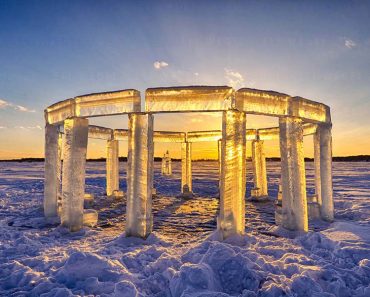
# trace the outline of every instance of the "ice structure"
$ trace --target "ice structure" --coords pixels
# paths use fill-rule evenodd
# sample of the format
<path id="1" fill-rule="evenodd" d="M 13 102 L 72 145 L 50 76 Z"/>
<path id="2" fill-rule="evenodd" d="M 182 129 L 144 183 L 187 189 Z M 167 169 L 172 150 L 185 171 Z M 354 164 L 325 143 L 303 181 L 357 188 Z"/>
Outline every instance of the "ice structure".
<path id="1" fill-rule="evenodd" d="M 295 231 L 307 231 L 308 218 L 320 218 L 331 222 L 334 218 L 331 159 L 332 150 L 330 109 L 326 105 L 300 97 L 293 97 L 282 93 L 245 88 L 236 91 L 227 86 L 215 87 L 193 86 L 189 87 L 154 88 L 146 89 L 145 109 L 141 110 L 140 92 L 131 89 L 121 91 L 100 93 L 80 96 L 54 104 L 45 110 L 46 127 L 45 132 L 45 182 L 44 211 L 47 218 L 58 217 L 58 197 L 62 195 L 61 222 L 72 231 L 79 230 L 83 225 L 84 177 L 87 137 L 107 140 L 107 196 L 119 194 L 118 141 L 128 141 L 127 204 L 127 217 L 126 236 L 148 237 L 152 229 L 151 201 L 153 193 L 153 154 L 155 142 L 173 142 L 181 144 L 181 192 L 183 197 L 192 197 L 192 177 L 191 160 L 192 143 L 204 141 L 217 141 L 219 146 L 220 202 L 220 210 L 218 220 L 218 228 L 223 238 L 244 233 L 245 195 L 245 184 L 246 180 L 245 159 L 246 141 L 252 141 L 252 154 L 254 185 L 252 196 L 255 201 L 260 201 L 268 195 L 266 164 L 264 150 L 264 140 L 279 139 L 281 155 L 281 185 L 280 198 L 276 207 L 276 221 L 287 229 Z M 188 132 L 166 131 L 153 131 L 153 119 L 156 113 L 173 113 L 176 112 L 222 112 L 222 131 L 192 131 Z M 314 135 L 316 194 L 308 198 L 306 192 L 303 147 L 303 138 L 307 135 Z M 109 115 L 129 114 L 129 129 L 113 129 L 88 125 L 88 117 Z M 246 129 L 246 114 L 267 115 L 279 118 L 279 127 L 274 127 L 259 129 Z M 62 174 L 60 168 L 62 154 L 64 159 Z"/>
<path id="2" fill-rule="evenodd" d="M 264 141 L 259 139 L 252 140 L 252 158 L 254 186 L 251 193 L 252 198 L 257 199 L 262 199 L 268 196 L 267 175 L 266 164 L 266 160 L 264 150 Z"/>
<path id="3" fill-rule="evenodd" d="M 163 175 L 167 175 L 167 176 L 172 174 L 172 169 L 171 158 L 169 154 L 169 151 L 167 150 L 162 159 L 161 170 L 161 174 Z"/>
<path id="4" fill-rule="evenodd" d="M 72 119 L 66 119 L 64 123 L 64 127 L 65 141 L 63 149 L 63 167 L 62 190 L 62 201 L 61 224 L 73 231 L 77 231 L 81 229 L 83 225 L 85 174 L 85 170 L 88 135 L 88 120 L 83 118 L 74 118 Z"/>
<path id="5" fill-rule="evenodd" d="M 153 152 L 153 116 L 148 114 L 129 114 L 129 121 L 128 150 L 128 165 L 127 182 L 128 186 L 127 193 L 127 213 L 126 236 L 148 237 L 152 230 L 152 210 L 151 212 L 152 202 L 153 174 L 153 163 L 154 159 Z"/>

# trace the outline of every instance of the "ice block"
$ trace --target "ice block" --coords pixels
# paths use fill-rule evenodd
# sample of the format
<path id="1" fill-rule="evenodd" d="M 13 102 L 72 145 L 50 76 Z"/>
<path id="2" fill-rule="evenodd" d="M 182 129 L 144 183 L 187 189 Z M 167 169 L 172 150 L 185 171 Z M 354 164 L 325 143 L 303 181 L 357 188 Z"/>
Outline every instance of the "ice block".
<path id="1" fill-rule="evenodd" d="M 146 89 L 146 94 L 145 111 L 150 112 L 182 112 L 186 111 L 190 112 L 211 111 L 220 111 L 235 108 L 235 102 L 234 91 L 231 87 L 223 86 L 190 86 L 186 87 L 153 88 Z"/>
<path id="2" fill-rule="evenodd" d="M 83 215 L 85 180 L 85 170 L 88 134 L 88 120 L 81 118 L 73 118 L 65 120 L 64 125 L 64 129 L 65 139 L 63 149 L 63 167 L 62 190 L 62 206 L 61 221 L 62 225 L 70 229 L 70 231 L 77 231 L 81 229 L 83 225 Z"/>

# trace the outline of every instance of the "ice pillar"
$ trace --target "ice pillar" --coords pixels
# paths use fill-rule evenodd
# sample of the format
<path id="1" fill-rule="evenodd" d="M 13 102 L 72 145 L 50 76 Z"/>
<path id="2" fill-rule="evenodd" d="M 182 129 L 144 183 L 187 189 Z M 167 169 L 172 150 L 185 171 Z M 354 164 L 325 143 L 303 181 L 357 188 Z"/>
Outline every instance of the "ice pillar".
<path id="1" fill-rule="evenodd" d="M 303 131 L 302 120 L 297 118 L 288 117 L 279 119 L 280 135 L 281 171 L 282 195 L 282 226 L 288 230 L 301 231 L 308 231 L 308 220 L 307 207 L 306 188 L 305 169 L 303 145 Z"/>
<path id="2" fill-rule="evenodd" d="M 320 164 L 320 135 L 318 129 L 317 129 L 313 137 L 314 143 L 314 159 L 315 187 L 315 194 L 317 198 L 317 201 L 321 207 L 322 204 L 321 193 L 321 183 Z"/>
<path id="3" fill-rule="evenodd" d="M 83 212 L 84 200 L 85 178 L 85 171 L 88 135 L 88 120 L 83 118 L 73 118 L 64 120 L 64 129 L 65 139 L 63 149 L 63 168 L 62 191 L 62 206 L 61 223 L 71 231 L 79 231 L 83 226 Z"/>
<path id="4" fill-rule="evenodd" d="M 57 206 L 58 216 L 62 215 L 61 214 L 62 198 L 62 161 L 61 163 L 62 157 L 63 135 L 62 133 L 61 133 L 59 133 L 58 142 L 58 153 L 57 172 Z"/>
<path id="5" fill-rule="evenodd" d="M 252 189 L 252 197 L 256 199 L 268 196 L 267 175 L 266 166 L 266 162 L 264 148 L 264 142 L 261 140 L 252 140 L 252 157 L 253 171 L 254 185 L 254 189 Z"/>
<path id="6" fill-rule="evenodd" d="M 235 234 L 243 234 L 245 229 L 245 195 L 246 173 L 246 115 L 242 112 L 231 110 L 223 111 L 222 122 L 222 129 L 221 168 L 222 166 L 221 175 L 220 208 L 220 214 L 218 220 L 218 228 L 221 232 L 224 239 Z"/>
<path id="7" fill-rule="evenodd" d="M 191 153 L 191 143 L 187 142 L 185 142 L 181 144 L 181 162 L 182 168 L 181 166 L 182 171 L 181 180 L 181 191 L 183 194 L 187 194 L 192 193 L 192 174 Z"/>
<path id="8" fill-rule="evenodd" d="M 164 155 L 162 159 L 161 174 L 164 175 L 171 175 L 172 173 L 172 169 L 171 160 L 168 150 Z"/>
<path id="9" fill-rule="evenodd" d="M 322 124 L 323 125 L 318 125 L 318 129 L 320 146 L 320 169 L 321 191 L 321 208 L 320 210 L 322 219 L 329 221 L 333 221 L 334 219 L 333 188 L 332 190 L 332 145 L 331 126 Z"/>
<path id="10" fill-rule="evenodd" d="M 108 140 L 107 143 L 107 147 L 106 170 L 106 187 L 107 196 L 112 196 L 114 192 L 119 190 L 119 145 L 118 140 Z"/>
<path id="11" fill-rule="evenodd" d="M 127 213 L 126 236 L 133 236 L 145 238 L 152 232 L 152 204 L 153 158 L 153 116 L 149 114 L 129 114 L 129 121 L 128 150 L 128 166 L 127 181 L 128 185 L 127 196 Z"/>
<path id="12" fill-rule="evenodd" d="M 45 174 L 44 183 L 44 214 L 46 218 L 55 217 L 58 215 L 57 209 L 58 207 L 58 192 L 60 180 L 60 173 L 58 176 L 58 169 L 60 172 L 60 165 L 59 142 L 59 130 L 57 125 L 51 125 L 47 123 L 45 127 L 45 163 L 44 176 Z"/>
<path id="13" fill-rule="evenodd" d="M 222 141 L 220 140 L 219 139 L 217 143 L 218 145 L 218 158 L 219 174 L 219 192 L 221 188 L 221 177 L 222 165 L 221 167 L 222 163 Z"/>

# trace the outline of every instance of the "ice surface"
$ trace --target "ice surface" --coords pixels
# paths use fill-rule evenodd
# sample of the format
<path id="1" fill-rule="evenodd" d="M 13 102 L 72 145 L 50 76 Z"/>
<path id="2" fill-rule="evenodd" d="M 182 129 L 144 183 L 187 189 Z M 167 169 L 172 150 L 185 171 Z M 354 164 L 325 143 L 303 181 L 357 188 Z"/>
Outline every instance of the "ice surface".
<path id="1" fill-rule="evenodd" d="M 130 114 L 129 119 L 128 161 L 127 184 L 127 215 L 126 236 L 146 237 L 151 233 L 153 221 L 152 212 L 152 197 L 153 175 L 153 115 L 145 114 Z"/>
<path id="2" fill-rule="evenodd" d="M 246 173 L 246 117 L 245 113 L 236 111 L 224 111 L 222 119 L 222 148 L 221 169 L 220 208 L 220 214 L 218 220 L 218 228 L 221 232 L 223 237 L 226 238 L 236 234 L 243 234 L 245 227 L 245 195 Z"/>
<path id="3" fill-rule="evenodd" d="M 175 112 L 188 111 L 192 112 L 201 111 L 218 111 L 227 110 L 235 107 L 234 89 L 224 86 L 205 87 L 201 86 L 191 86 L 187 87 L 154 88 L 146 89 L 145 112 Z"/>
<path id="4" fill-rule="evenodd" d="M 107 140 L 109 140 L 113 139 L 113 129 L 108 128 L 99 126 L 91 125 L 89 125 L 88 132 L 88 137 L 91 138 Z"/>
<path id="5" fill-rule="evenodd" d="M 75 118 L 65 120 L 64 125 L 65 142 L 63 148 L 63 167 L 62 190 L 62 206 L 61 221 L 62 225 L 70 229 L 70 231 L 77 231 L 81 229 L 83 225 L 83 212 L 84 204 L 85 182 L 85 170 L 88 134 L 88 119 Z"/>
<path id="6" fill-rule="evenodd" d="M 283 227 L 289 230 L 304 231 L 308 230 L 307 202 L 306 197 L 306 182 L 303 143 L 303 131 L 302 120 L 295 118 L 280 118 L 279 122 L 280 128 L 280 146 L 281 164 L 282 202 L 282 223 Z"/>
<path id="7" fill-rule="evenodd" d="M 119 190 L 119 144 L 118 140 L 108 140 L 107 143 L 107 148 L 106 169 L 107 191 L 107 196 L 112 196 L 114 192 L 114 191 Z"/>
<path id="8" fill-rule="evenodd" d="M 131 89 L 127 90 L 109 92 L 98 93 L 80 96 L 53 104 L 45 110 L 45 117 L 48 123 L 52 124 L 61 122 L 67 118 L 78 117 L 84 117 L 99 116 L 119 114 L 131 112 L 140 112 L 141 106 L 141 100 L 139 91 Z"/>
<path id="9" fill-rule="evenodd" d="M 266 202 L 265 206 L 247 205 L 247 234 L 240 239 L 231 238 L 222 242 L 205 239 L 215 227 L 215 217 L 218 206 L 217 190 L 218 170 L 217 162 L 193 162 L 193 187 L 199 197 L 181 202 L 175 196 L 180 185 L 181 162 L 173 162 L 173 178 L 168 178 L 160 175 L 160 163 L 156 162 L 156 185 L 159 197 L 153 201 L 155 231 L 145 240 L 121 236 L 125 220 L 125 201 L 107 205 L 105 195 L 105 165 L 100 162 L 87 162 L 86 191 L 96 195 L 95 207 L 99 211 L 101 226 L 70 234 L 55 226 L 46 225 L 41 211 L 43 191 L 43 163 L 14 163 L 2 162 L 0 169 L 0 296 L 111 296 L 115 294 L 136 292 L 140 296 L 169 296 L 173 293 L 188 296 L 338 296 L 368 297 L 370 288 L 370 204 L 370 164 L 365 162 L 333 162 L 333 175 L 336 222 L 317 229 L 313 222 L 316 231 L 293 239 L 271 236 L 268 230 L 275 223 L 269 219 L 273 212 L 273 203 Z M 280 162 L 267 162 L 270 194 L 276 195 L 280 173 Z M 314 162 L 306 162 L 307 190 L 314 194 Z M 251 164 L 247 162 L 247 176 L 252 177 Z M 247 190 L 252 187 L 252 180 L 247 179 Z"/>

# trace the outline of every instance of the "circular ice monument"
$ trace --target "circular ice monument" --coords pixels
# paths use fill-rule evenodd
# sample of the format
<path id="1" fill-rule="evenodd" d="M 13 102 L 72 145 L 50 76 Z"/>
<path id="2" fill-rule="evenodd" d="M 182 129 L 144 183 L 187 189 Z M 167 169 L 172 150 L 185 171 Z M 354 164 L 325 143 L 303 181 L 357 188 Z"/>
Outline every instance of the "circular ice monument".
<path id="1" fill-rule="evenodd" d="M 251 196 L 254 201 L 264 200 L 268 195 L 268 190 L 264 149 L 264 140 L 279 139 L 281 159 L 281 185 L 280 199 L 276 209 L 276 220 L 283 228 L 294 231 L 308 231 L 308 217 L 319 218 L 331 222 L 334 217 L 332 183 L 332 145 L 330 108 L 321 103 L 276 92 L 245 88 L 237 90 L 226 86 L 191 86 L 187 87 L 149 88 L 145 93 L 145 109 L 141 110 L 141 99 L 140 92 L 132 89 L 84 95 L 62 101 L 48 107 L 45 111 L 46 128 L 45 133 L 45 174 L 44 211 L 45 217 L 51 219 L 60 216 L 61 224 L 71 231 L 81 230 L 84 222 L 85 171 L 88 137 L 107 140 L 107 159 L 106 164 L 107 196 L 119 196 L 123 194 L 119 187 L 119 165 L 118 141 L 128 140 L 127 204 L 126 235 L 146 238 L 152 231 L 153 223 L 152 210 L 154 142 L 174 142 L 181 143 L 181 193 L 187 197 L 192 194 L 191 143 L 205 141 L 217 141 L 219 145 L 220 205 L 217 227 L 223 238 L 244 233 L 245 227 L 246 155 L 246 141 L 252 141 L 252 155 L 254 186 Z M 222 112 L 222 131 L 192 131 L 188 132 L 164 131 L 153 131 L 153 122 L 156 113 Z M 314 135 L 315 196 L 307 198 L 303 145 L 303 137 L 307 135 Z M 89 125 L 89 117 L 109 116 L 127 114 L 129 119 L 128 129 L 114 129 Z M 246 129 L 247 114 L 279 117 L 279 127 L 259 129 Z M 91 226 L 93 215 L 90 210 L 86 219 Z"/>

